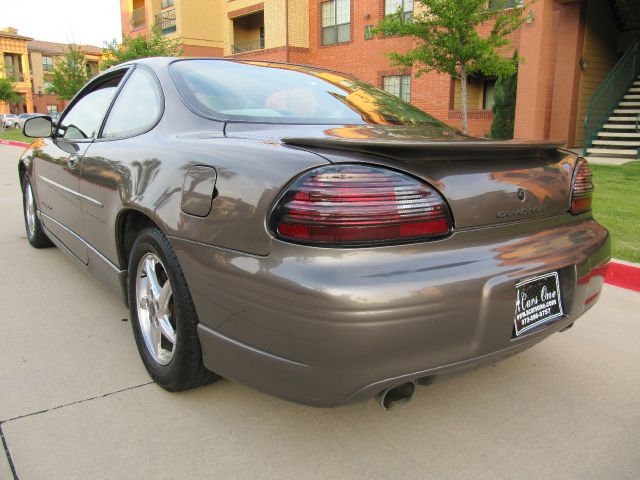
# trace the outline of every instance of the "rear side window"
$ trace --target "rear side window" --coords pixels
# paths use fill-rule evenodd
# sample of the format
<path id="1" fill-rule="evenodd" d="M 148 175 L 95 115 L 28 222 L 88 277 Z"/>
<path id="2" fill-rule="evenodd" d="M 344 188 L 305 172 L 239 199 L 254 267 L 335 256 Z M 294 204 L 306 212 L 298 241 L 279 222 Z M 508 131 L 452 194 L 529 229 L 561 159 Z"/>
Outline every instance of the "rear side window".
<path id="1" fill-rule="evenodd" d="M 162 112 L 162 97 L 158 85 L 151 73 L 141 68 L 137 68 L 128 79 L 120 92 L 108 117 L 102 134 L 103 138 L 113 138 L 129 136 L 147 131 L 154 126 Z"/>
<path id="2" fill-rule="evenodd" d="M 101 125 L 107 110 L 117 90 L 119 84 L 125 72 L 119 72 L 117 75 L 107 78 L 96 85 L 80 98 L 75 103 L 62 119 L 58 127 L 58 136 L 67 139 L 73 140 L 92 139 L 96 136 Z"/>

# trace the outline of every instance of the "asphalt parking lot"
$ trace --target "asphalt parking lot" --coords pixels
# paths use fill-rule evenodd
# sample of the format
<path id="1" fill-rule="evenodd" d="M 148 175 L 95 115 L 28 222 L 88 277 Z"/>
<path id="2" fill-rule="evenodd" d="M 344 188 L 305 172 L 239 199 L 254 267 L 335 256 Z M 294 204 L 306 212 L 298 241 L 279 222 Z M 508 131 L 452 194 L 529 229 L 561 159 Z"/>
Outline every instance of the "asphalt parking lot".
<path id="1" fill-rule="evenodd" d="M 120 301 L 79 270 L 56 249 L 34 250 L 28 245 L 24 231 L 16 162 L 21 149 L 0 145 L 0 325 L 0 420 L 4 449 L 0 448 L 0 479 L 130 479 L 147 478 L 195 479 L 260 478 L 295 479 L 335 478 L 340 479 L 508 479 L 519 478 L 576 479 L 638 479 L 640 465 L 640 294 L 606 285 L 601 301 L 570 330 L 552 337 L 515 358 L 427 387 L 420 387 L 411 404 L 385 413 L 374 401 L 342 408 L 324 410 L 290 404 L 225 380 L 187 393 L 169 394 L 151 383 L 137 355 L 126 310 Z"/>

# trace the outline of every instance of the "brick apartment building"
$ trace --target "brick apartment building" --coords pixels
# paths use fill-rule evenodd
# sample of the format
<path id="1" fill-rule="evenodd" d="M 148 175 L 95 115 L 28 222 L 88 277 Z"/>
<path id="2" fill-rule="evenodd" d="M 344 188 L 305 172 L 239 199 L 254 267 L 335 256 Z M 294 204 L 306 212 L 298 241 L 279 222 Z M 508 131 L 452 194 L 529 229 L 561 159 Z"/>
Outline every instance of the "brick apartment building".
<path id="1" fill-rule="evenodd" d="M 46 90 L 55 66 L 64 56 L 67 52 L 68 46 L 64 44 L 37 40 L 20 35 L 16 29 L 9 27 L 0 30 L 0 75 L 14 80 L 16 89 L 21 98 L 19 102 L 12 104 L 0 103 L 0 113 L 51 113 L 61 111 L 68 102 L 60 99 L 55 94 L 47 94 Z M 95 76 L 98 72 L 98 63 L 102 55 L 102 48 L 89 45 L 79 45 L 80 50 L 85 56 L 89 76 Z"/>
<path id="2" fill-rule="evenodd" d="M 349 73 L 398 95 L 449 124 L 461 127 L 460 83 L 447 75 L 432 73 L 414 79 L 411 71 L 393 68 L 384 53 L 410 48 L 411 39 L 397 37 L 373 38 L 369 30 L 386 14 L 402 6 L 408 16 L 413 10 L 413 0 L 215 0 L 121 0 L 122 31 L 128 35 L 146 34 L 151 28 L 158 28 L 164 35 L 182 42 L 184 56 L 232 57 L 283 61 L 324 67 Z M 640 35 L 640 0 L 536 0 L 525 12 L 528 21 L 511 36 L 511 49 L 516 48 L 525 60 L 519 68 L 515 136 L 522 139 L 548 139 L 564 141 L 570 147 L 582 145 L 585 138 L 584 121 L 591 96 L 616 63 L 620 56 Z M 491 126 L 494 79 L 477 76 L 469 80 L 469 127 L 472 134 L 485 135 Z M 488 31 L 490 23 L 480 29 Z"/>
<path id="3" fill-rule="evenodd" d="M 32 90 L 34 112 L 47 113 L 62 111 L 68 102 L 60 99 L 54 94 L 46 94 L 47 87 L 56 64 L 63 59 L 69 47 L 65 44 L 36 40 L 30 40 L 27 45 L 32 76 Z M 91 78 L 99 72 L 98 64 L 102 55 L 102 48 L 90 45 L 79 45 L 80 52 L 85 55 L 87 72 Z"/>

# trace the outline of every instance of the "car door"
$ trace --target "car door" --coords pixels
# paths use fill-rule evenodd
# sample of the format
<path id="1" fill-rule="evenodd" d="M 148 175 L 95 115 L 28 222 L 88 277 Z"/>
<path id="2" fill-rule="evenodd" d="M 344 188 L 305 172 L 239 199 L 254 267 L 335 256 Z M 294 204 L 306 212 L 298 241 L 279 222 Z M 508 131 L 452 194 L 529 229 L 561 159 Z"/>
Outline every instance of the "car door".
<path id="1" fill-rule="evenodd" d="M 126 79 L 111 107 L 98 138 L 94 141 L 86 154 L 81 167 L 80 190 L 88 242 L 105 257 L 115 264 L 119 261 L 115 249 L 116 218 L 123 206 L 121 201 L 132 192 L 142 193 L 160 166 L 158 158 L 150 158 L 150 132 L 160 119 L 164 109 L 164 102 L 160 84 L 152 70 L 142 66 L 136 66 Z"/>
<path id="2" fill-rule="evenodd" d="M 80 171 L 85 152 L 99 131 L 107 111 L 127 70 L 120 70 L 108 75 L 100 77 L 83 89 L 66 111 L 57 126 L 52 138 L 43 140 L 41 148 L 34 150 L 35 180 L 43 225 L 81 261 L 86 264 L 88 260 L 88 250 L 85 242 L 86 230 L 81 210 Z"/>

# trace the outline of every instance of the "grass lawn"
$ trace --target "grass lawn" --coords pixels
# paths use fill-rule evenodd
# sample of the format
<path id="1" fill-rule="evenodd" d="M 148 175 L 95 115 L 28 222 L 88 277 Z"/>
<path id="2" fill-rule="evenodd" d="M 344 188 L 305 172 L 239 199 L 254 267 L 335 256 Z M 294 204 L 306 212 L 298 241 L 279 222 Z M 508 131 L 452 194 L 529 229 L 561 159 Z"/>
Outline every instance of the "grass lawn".
<path id="1" fill-rule="evenodd" d="M 594 217 L 609 230 L 612 238 L 612 257 L 633 262 L 640 263 L 640 161 L 633 161 L 620 166 L 589 164 L 593 174 L 595 188 L 593 206 Z"/>
<path id="2" fill-rule="evenodd" d="M 30 143 L 34 140 L 23 135 L 21 129 L 10 128 L 4 130 L 3 134 L 0 135 L 0 139 Z"/>

